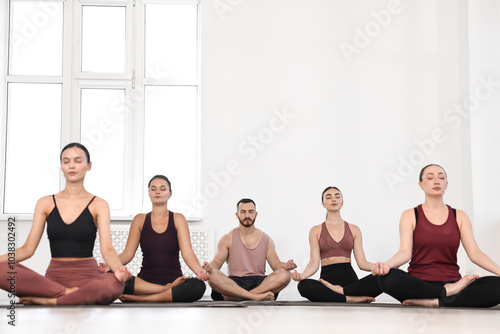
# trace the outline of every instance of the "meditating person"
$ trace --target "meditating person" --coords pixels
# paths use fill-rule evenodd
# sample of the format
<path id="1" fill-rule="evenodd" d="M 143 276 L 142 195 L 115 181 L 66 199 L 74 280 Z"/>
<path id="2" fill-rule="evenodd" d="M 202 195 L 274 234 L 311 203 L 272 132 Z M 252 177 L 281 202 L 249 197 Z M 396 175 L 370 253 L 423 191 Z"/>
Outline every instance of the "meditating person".
<path id="1" fill-rule="evenodd" d="M 189 229 L 186 219 L 182 214 L 173 212 L 168 209 L 168 201 L 172 194 L 171 182 L 165 175 L 156 175 L 148 182 L 148 189 L 149 197 L 152 203 L 152 211 L 146 214 L 142 213 L 135 216 L 131 224 L 126 246 L 119 257 L 124 265 L 128 264 L 134 257 L 137 249 L 140 244 L 143 256 L 141 269 L 137 277 L 133 277 L 126 282 L 124 293 L 120 300 L 131 302 L 193 302 L 203 297 L 206 289 L 205 282 L 208 278 L 208 274 L 203 270 L 192 248 Z M 189 278 L 183 275 L 179 259 L 179 251 L 190 269 L 196 274 L 198 278 Z"/>
<path id="2" fill-rule="evenodd" d="M 422 169 L 419 176 L 419 185 L 425 196 L 424 203 L 403 212 L 400 222 L 400 246 L 396 254 L 384 263 L 377 263 L 372 272 L 379 277 L 380 285 L 384 292 L 394 297 L 404 305 L 411 305 L 435 307 L 491 307 L 500 304 L 500 267 L 484 253 L 480 250 L 473 236 L 472 225 L 466 213 L 445 204 L 443 197 L 448 185 L 447 174 L 441 166 L 432 163 Z M 480 267 L 498 276 L 480 277 L 476 275 L 461 276 L 457 262 L 457 251 L 461 242 L 470 260 Z M 396 268 L 410 261 L 407 273 Z"/>
<path id="3" fill-rule="evenodd" d="M 273 240 L 261 230 L 254 226 L 257 215 L 256 206 L 252 199 L 245 198 L 238 201 L 236 216 L 239 222 L 238 226 L 220 239 L 214 259 L 209 263 L 204 263 L 204 268 L 210 275 L 208 282 L 212 289 L 212 299 L 217 301 L 224 300 L 275 300 L 279 292 L 287 286 L 291 279 L 290 271 L 297 267 L 293 261 L 281 262 L 276 252 Z M 228 276 L 219 271 L 226 260 L 228 268 Z M 265 275 L 266 261 L 274 271 L 270 274 Z"/>
<path id="4" fill-rule="evenodd" d="M 310 260 L 302 273 L 296 270 L 292 272 L 292 278 L 298 282 L 297 288 L 302 296 L 314 302 L 346 302 L 350 303 L 361 302 L 371 302 L 382 292 L 375 277 L 370 275 L 359 281 L 351 263 L 351 253 L 353 253 L 359 268 L 366 271 L 371 271 L 375 264 L 367 261 L 363 249 L 361 232 L 358 226 L 345 222 L 341 216 L 340 212 L 344 204 L 343 195 L 337 187 L 329 186 L 322 192 L 322 205 L 327 210 L 326 220 L 321 224 L 312 227 L 309 234 L 310 254 Z M 320 280 L 308 279 L 317 272 L 320 262 L 321 264 Z"/>
<path id="5" fill-rule="evenodd" d="M 61 305 L 110 304 L 122 294 L 125 281 L 132 275 L 120 261 L 113 247 L 110 234 L 110 210 L 106 201 L 87 192 L 84 186 L 85 175 L 92 167 L 88 150 L 80 143 L 70 143 L 64 147 L 60 155 L 61 167 L 66 183 L 64 190 L 54 195 L 45 196 L 38 200 L 35 208 L 32 227 L 24 244 L 12 253 L 0 256 L 0 288 L 10 292 L 10 281 L 14 275 L 15 294 L 23 304 Z M 46 224 L 52 258 L 44 277 L 20 263 L 32 256 L 37 248 L 43 233 Z M 99 235 L 102 255 L 114 273 L 101 274 L 92 253 L 97 231 Z M 11 263 L 8 258 L 15 256 L 15 263 Z"/>

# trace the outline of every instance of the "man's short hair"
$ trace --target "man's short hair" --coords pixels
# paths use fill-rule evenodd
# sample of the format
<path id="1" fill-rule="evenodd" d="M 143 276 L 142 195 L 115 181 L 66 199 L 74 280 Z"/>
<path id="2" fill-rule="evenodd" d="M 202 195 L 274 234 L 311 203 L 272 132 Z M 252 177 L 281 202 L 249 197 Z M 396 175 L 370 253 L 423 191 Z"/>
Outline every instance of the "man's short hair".
<path id="1" fill-rule="evenodd" d="M 239 200 L 237 204 L 237 211 L 239 208 L 239 204 L 242 203 L 253 203 L 255 207 L 256 207 L 256 206 L 255 202 L 251 199 L 247 198 L 242 198 L 244 199 Z"/>

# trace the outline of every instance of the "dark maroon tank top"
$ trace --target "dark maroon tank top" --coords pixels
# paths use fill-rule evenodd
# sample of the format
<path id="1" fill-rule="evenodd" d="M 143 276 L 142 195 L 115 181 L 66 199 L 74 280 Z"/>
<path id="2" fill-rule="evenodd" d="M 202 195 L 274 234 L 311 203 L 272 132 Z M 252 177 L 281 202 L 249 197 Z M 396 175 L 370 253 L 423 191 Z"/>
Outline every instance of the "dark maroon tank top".
<path id="1" fill-rule="evenodd" d="M 457 253 L 460 243 L 460 233 L 455 215 L 453 209 L 447 205 L 449 213 L 446 222 L 441 225 L 433 225 L 426 217 L 420 204 L 417 208 L 418 216 L 413 234 L 413 242 L 412 255 L 408 270 L 411 275 L 426 281 L 454 281 L 460 279 L 459 267 L 457 263 Z"/>
<path id="2" fill-rule="evenodd" d="M 169 212 L 169 219 L 166 231 L 162 233 L 158 233 L 153 230 L 151 222 L 151 212 L 146 215 L 143 226 L 140 240 L 140 244 L 143 255 L 142 266 L 138 277 L 151 282 L 161 282 L 174 280 L 182 275 L 179 258 L 179 246 L 173 212 Z"/>

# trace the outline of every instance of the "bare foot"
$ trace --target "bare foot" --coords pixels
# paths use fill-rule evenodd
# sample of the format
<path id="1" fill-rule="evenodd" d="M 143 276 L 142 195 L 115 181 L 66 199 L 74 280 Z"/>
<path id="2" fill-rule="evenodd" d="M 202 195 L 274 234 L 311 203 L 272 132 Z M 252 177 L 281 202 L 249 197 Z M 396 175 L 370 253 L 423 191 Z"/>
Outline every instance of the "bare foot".
<path id="1" fill-rule="evenodd" d="M 433 299 L 412 299 L 404 300 L 402 303 L 403 306 L 415 306 L 434 307 L 439 307 L 439 303 L 437 298 Z"/>
<path id="2" fill-rule="evenodd" d="M 342 286 L 338 285 L 334 285 L 328 282 L 323 279 L 319 279 L 319 283 L 320 282 L 333 291 L 339 294 L 344 295 L 344 290 Z"/>
<path id="3" fill-rule="evenodd" d="M 188 279 L 190 278 L 186 276 L 181 276 L 176 279 L 171 283 L 167 284 L 168 285 L 170 284 L 170 288 L 174 287 L 175 286 L 179 285 L 183 283 Z"/>
<path id="4" fill-rule="evenodd" d="M 273 301 L 275 296 L 274 297 L 274 293 L 269 291 L 261 294 L 255 294 L 255 298 L 252 298 L 252 300 L 263 301 Z"/>
<path id="5" fill-rule="evenodd" d="M 135 302 L 154 303 L 167 302 L 171 302 L 173 301 L 171 288 L 159 293 L 147 295 L 130 295 L 126 294 L 122 295 L 119 299 L 123 302 Z M 171 284 L 175 283 L 175 281 L 172 283 Z M 179 282 L 177 285 L 180 284 Z"/>
<path id="6" fill-rule="evenodd" d="M 241 301 L 245 300 L 266 301 L 274 301 L 274 293 L 272 292 L 267 292 L 259 294 L 251 293 L 251 294 L 248 298 L 236 297 L 238 296 L 223 295 L 223 299 L 227 301 Z"/>
<path id="7" fill-rule="evenodd" d="M 206 272 L 210 274 L 211 273 L 213 269 L 210 265 L 209 263 L 205 262 L 202 267 L 202 269 L 206 271 Z"/>
<path id="8" fill-rule="evenodd" d="M 477 275 L 467 275 L 454 283 L 449 283 L 444 285 L 444 286 L 446 290 L 446 297 L 451 296 L 456 294 L 460 292 L 467 286 L 475 280 L 479 278 L 479 276 Z"/>
<path id="9" fill-rule="evenodd" d="M 367 296 L 346 296 L 346 303 L 370 303 L 375 301 L 375 298 Z"/>
<path id="10" fill-rule="evenodd" d="M 25 305 L 57 305 L 57 300 L 56 298 L 36 297 L 23 297 L 19 299 L 19 303 L 20 302 Z"/>

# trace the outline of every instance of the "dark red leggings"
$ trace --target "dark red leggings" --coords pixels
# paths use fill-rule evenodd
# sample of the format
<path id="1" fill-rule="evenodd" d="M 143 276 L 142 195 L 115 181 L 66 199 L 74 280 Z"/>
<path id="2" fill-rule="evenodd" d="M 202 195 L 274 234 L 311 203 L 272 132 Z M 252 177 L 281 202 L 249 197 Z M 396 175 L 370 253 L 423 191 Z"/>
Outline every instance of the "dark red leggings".
<path id="1" fill-rule="evenodd" d="M 76 261 L 63 261 L 51 260 L 45 276 L 41 275 L 21 264 L 15 263 L 13 270 L 8 263 L 0 263 L 0 288 L 9 292 L 15 290 L 15 295 L 19 297 L 38 297 L 57 298 L 57 305 L 82 305 L 95 304 L 104 305 L 109 304 L 121 296 L 125 284 L 117 280 L 113 273 L 100 274 L 95 258 Z M 65 295 L 66 288 L 71 288 L 78 287 L 76 291 Z"/>

